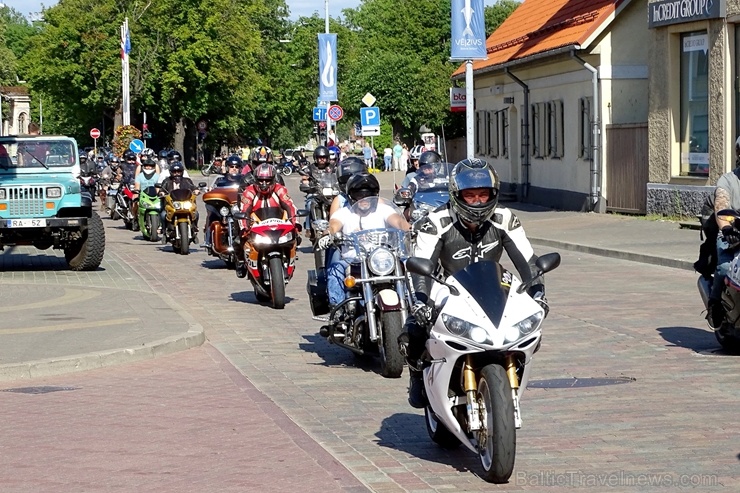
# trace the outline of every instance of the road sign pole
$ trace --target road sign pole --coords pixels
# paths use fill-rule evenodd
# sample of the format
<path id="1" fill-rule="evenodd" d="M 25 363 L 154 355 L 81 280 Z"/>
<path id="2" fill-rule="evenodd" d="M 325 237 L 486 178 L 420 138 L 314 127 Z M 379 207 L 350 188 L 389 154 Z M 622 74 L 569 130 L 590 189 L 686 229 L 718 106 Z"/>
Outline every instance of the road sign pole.
<path id="1" fill-rule="evenodd" d="M 331 101 L 327 101 L 326 104 L 326 140 L 325 144 L 328 148 L 329 142 L 329 134 L 331 130 L 331 123 L 332 121 L 330 116 L 329 115 L 329 109 L 331 106 Z M 327 4 L 328 6 L 328 2 L 327 0 Z"/>
<path id="2" fill-rule="evenodd" d="M 465 73 L 466 77 L 466 143 L 467 159 L 474 159 L 474 152 L 475 136 L 474 131 L 475 127 L 474 112 L 474 88 L 473 65 L 473 60 L 467 60 Z"/>
<path id="3" fill-rule="evenodd" d="M 97 159 L 97 138 L 95 138 L 94 141 L 94 152 L 93 159 Z"/>

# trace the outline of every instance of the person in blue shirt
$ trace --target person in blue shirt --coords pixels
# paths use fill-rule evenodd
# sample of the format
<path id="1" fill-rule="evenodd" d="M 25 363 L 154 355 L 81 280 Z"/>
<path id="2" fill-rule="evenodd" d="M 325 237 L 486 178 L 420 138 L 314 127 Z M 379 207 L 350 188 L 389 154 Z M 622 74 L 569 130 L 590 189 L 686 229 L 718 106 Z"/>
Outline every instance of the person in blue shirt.
<path id="1" fill-rule="evenodd" d="M 134 218 L 138 218 L 139 194 L 141 190 L 151 186 L 156 186 L 160 175 L 156 172 L 157 162 L 152 156 L 146 155 L 141 158 L 141 172 L 136 176 L 134 184 L 134 196 L 132 208 L 132 213 Z"/>
<path id="2" fill-rule="evenodd" d="M 373 155 L 372 149 L 368 143 L 366 142 L 364 147 L 363 148 L 363 155 L 365 166 L 369 169 L 373 167 L 372 158 L 372 153 Z"/>

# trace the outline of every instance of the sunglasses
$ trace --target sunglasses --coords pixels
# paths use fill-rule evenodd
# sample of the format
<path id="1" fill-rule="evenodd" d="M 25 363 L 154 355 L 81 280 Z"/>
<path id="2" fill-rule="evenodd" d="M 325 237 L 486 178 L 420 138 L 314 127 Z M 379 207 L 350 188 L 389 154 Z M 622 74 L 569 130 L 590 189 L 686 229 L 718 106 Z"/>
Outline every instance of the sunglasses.
<path id="1" fill-rule="evenodd" d="M 236 164 L 231 164 L 230 163 L 229 168 L 240 168 L 240 166 Z"/>

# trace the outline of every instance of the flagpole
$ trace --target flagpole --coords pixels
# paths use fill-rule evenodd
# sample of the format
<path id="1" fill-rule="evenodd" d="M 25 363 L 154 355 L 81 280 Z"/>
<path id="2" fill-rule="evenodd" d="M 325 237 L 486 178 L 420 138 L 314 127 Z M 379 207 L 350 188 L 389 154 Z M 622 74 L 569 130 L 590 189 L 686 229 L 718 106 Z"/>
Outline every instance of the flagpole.
<path id="1" fill-rule="evenodd" d="M 126 18 L 121 28 L 121 38 L 122 74 L 122 106 L 123 126 L 130 125 L 130 110 L 129 63 L 130 41 L 130 36 L 128 24 L 128 18 Z"/>

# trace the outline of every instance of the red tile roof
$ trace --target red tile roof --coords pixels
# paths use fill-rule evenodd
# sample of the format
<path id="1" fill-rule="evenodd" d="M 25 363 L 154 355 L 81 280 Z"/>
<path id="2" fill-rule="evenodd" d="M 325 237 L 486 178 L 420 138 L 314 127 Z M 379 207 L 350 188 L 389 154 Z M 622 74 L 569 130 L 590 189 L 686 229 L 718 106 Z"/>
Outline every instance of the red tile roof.
<path id="1" fill-rule="evenodd" d="M 525 0 L 486 41 L 488 60 L 474 61 L 473 68 L 477 70 L 559 48 L 572 45 L 582 45 L 601 26 L 624 0 Z M 453 77 L 464 73 L 464 64 L 454 72 Z"/>

